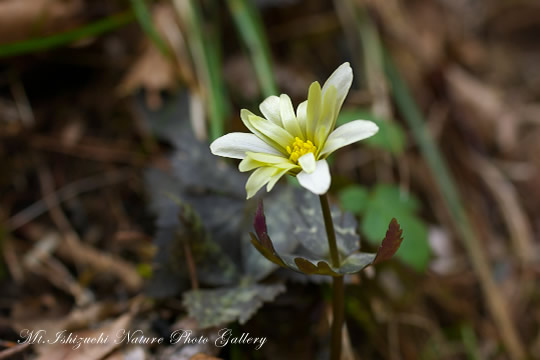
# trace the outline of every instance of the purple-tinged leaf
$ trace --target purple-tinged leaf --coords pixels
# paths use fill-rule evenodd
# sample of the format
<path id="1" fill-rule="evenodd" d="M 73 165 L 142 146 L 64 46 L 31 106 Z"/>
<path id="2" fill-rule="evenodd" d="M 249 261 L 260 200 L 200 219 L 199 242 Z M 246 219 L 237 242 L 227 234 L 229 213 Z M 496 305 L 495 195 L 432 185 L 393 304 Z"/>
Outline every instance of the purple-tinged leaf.
<path id="1" fill-rule="evenodd" d="M 263 202 L 264 201 L 260 200 L 257 208 L 254 220 L 254 228 L 258 239 L 262 246 L 269 250 L 271 253 L 275 253 L 274 247 L 268 234 L 265 215 L 264 210 Z"/>
<path id="2" fill-rule="evenodd" d="M 261 199 L 258 204 L 254 220 L 254 225 L 255 231 L 258 237 L 261 237 L 267 234 L 267 228 L 266 221 L 264 213 L 264 207 L 263 202 Z"/>
<path id="3" fill-rule="evenodd" d="M 401 229 L 399 224 L 395 218 L 393 218 L 390 223 L 388 229 L 380 247 L 373 262 L 375 264 L 389 259 L 396 253 L 400 246 L 403 240 L 402 234 L 403 230 Z"/>

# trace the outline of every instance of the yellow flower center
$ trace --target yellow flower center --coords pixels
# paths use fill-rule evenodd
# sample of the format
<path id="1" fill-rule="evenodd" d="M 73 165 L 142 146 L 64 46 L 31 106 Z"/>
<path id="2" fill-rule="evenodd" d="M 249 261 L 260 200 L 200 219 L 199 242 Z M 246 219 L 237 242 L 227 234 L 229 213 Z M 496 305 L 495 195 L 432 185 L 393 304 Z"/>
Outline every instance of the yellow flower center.
<path id="1" fill-rule="evenodd" d="M 316 153 L 317 148 L 310 140 L 304 141 L 299 138 L 300 137 L 295 137 L 295 141 L 293 142 L 291 146 L 287 146 L 286 149 L 290 156 L 289 158 L 292 162 L 297 163 L 299 158 L 308 153 Z"/>

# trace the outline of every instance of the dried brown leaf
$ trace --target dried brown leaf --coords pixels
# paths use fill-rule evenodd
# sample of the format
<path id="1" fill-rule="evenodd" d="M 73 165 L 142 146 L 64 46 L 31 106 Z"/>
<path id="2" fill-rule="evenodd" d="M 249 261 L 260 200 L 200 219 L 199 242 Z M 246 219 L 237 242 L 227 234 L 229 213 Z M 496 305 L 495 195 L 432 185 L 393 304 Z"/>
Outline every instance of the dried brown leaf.
<path id="1" fill-rule="evenodd" d="M 65 29 L 72 22 L 81 9 L 83 4 L 82 0 L 2 0 L 0 3 L 0 43 L 14 42 L 22 40 L 31 36 L 47 34 Z"/>
<path id="2" fill-rule="evenodd" d="M 191 357 L 190 360 L 221 360 L 223 359 L 219 358 L 205 354 L 201 353 L 198 353 Z"/>
<path id="3" fill-rule="evenodd" d="M 152 110 L 161 107 L 161 100 L 159 92 L 165 90 L 172 90 L 176 87 L 177 81 L 176 71 L 172 63 L 153 45 L 147 42 L 144 51 L 134 63 L 120 84 L 118 90 L 121 96 L 129 95 L 143 87 L 147 92 L 147 104 Z"/>

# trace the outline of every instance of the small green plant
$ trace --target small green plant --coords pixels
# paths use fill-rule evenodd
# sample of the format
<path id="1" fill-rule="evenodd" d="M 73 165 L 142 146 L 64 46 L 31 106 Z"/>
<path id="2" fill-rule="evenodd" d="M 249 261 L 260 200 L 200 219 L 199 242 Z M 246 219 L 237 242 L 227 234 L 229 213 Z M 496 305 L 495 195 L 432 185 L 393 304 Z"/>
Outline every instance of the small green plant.
<path id="1" fill-rule="evenodd" d="M 371 191 L 364 187 L 357 185 L 353 185 L 342 189 L 339 195 L 343 208 L 359 216 L 361 220 L 360 225 L 361 230 L 368 242 L 378 245 L 379 239 L 379 234 L 384 231 L 389 221 L 395 217 L 400 219 L 400 225 L 407 234 L 407 241 L 397 253 L 398 258 L 416 270 L 422 272 L 426 270 L 431 253 L 428 241 L 427 227 L 423 220 L 417 215 L 420 203 L 412 194 L 402 192 L 396 185 L 378 184 Z"/>

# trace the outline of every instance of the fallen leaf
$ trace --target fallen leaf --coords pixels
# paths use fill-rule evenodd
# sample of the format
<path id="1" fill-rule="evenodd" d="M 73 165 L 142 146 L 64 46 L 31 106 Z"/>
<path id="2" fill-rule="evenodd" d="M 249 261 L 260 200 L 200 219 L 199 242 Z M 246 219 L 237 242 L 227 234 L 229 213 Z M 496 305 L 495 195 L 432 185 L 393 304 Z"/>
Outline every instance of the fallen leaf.
<path id="1" fill-rule="evenodd" d="M 3 0 L 0 3 L 0 43 L 5 43 L 19 41 L 34 36 L 41 36 L 65 29 L 74 19 L 81 9 L 83 2 L 79 0 Z"/>
<path id="2" fill-rule="evenodd" d="M 85 338 L 104 339 L 108 337 L 107 342 L 96 344 L 86 343 L 81 343 L 79 348 L 73 348 L 77 344 L 69 343 L 63 344 L 59 341 L 53 344 L 42 344 L 36 347 L 38 354 L 37 360 L 61 359 L 66 360 L 97 360 L 101 359 L 111 352 L 117 347 L 121 345 L 121 342 L 116 343 L 116 337 L 119 330 L 128 328 L 133 316 L 131 313 L 126 313 L 110 323 L 101 327 L 92 330 L 76 331 L 71 332 L 71 337 Z M 56 338 L 56 334 L 52 334 L 46 339 L 53 343 Z M 67 337 L 70 333 L 69 330 L 65 333 Z"/>
<path id="3" fill-rule="evenodd" d="M 205 354 L 201 353 L 198 353 L 191 357 L 190 360 L 221 360 L 223 359 L 219 358 Z"/>
<path id="4" fill-rule="evenodd" d="M 121 96 L 127 96 L 142 88 L 146 90 L 146 101 L 149 108 L 154 109 L 161 107 L 162 103 L 160 92 L 164 90 L 173 90 L 177 84 L 177 78 L 175 69 L 172 63 L 161 54 L 157 47 L 146 41 L 144 51 L 134 63 L 128 71 L 118 88 L 118 91 Z"/>

